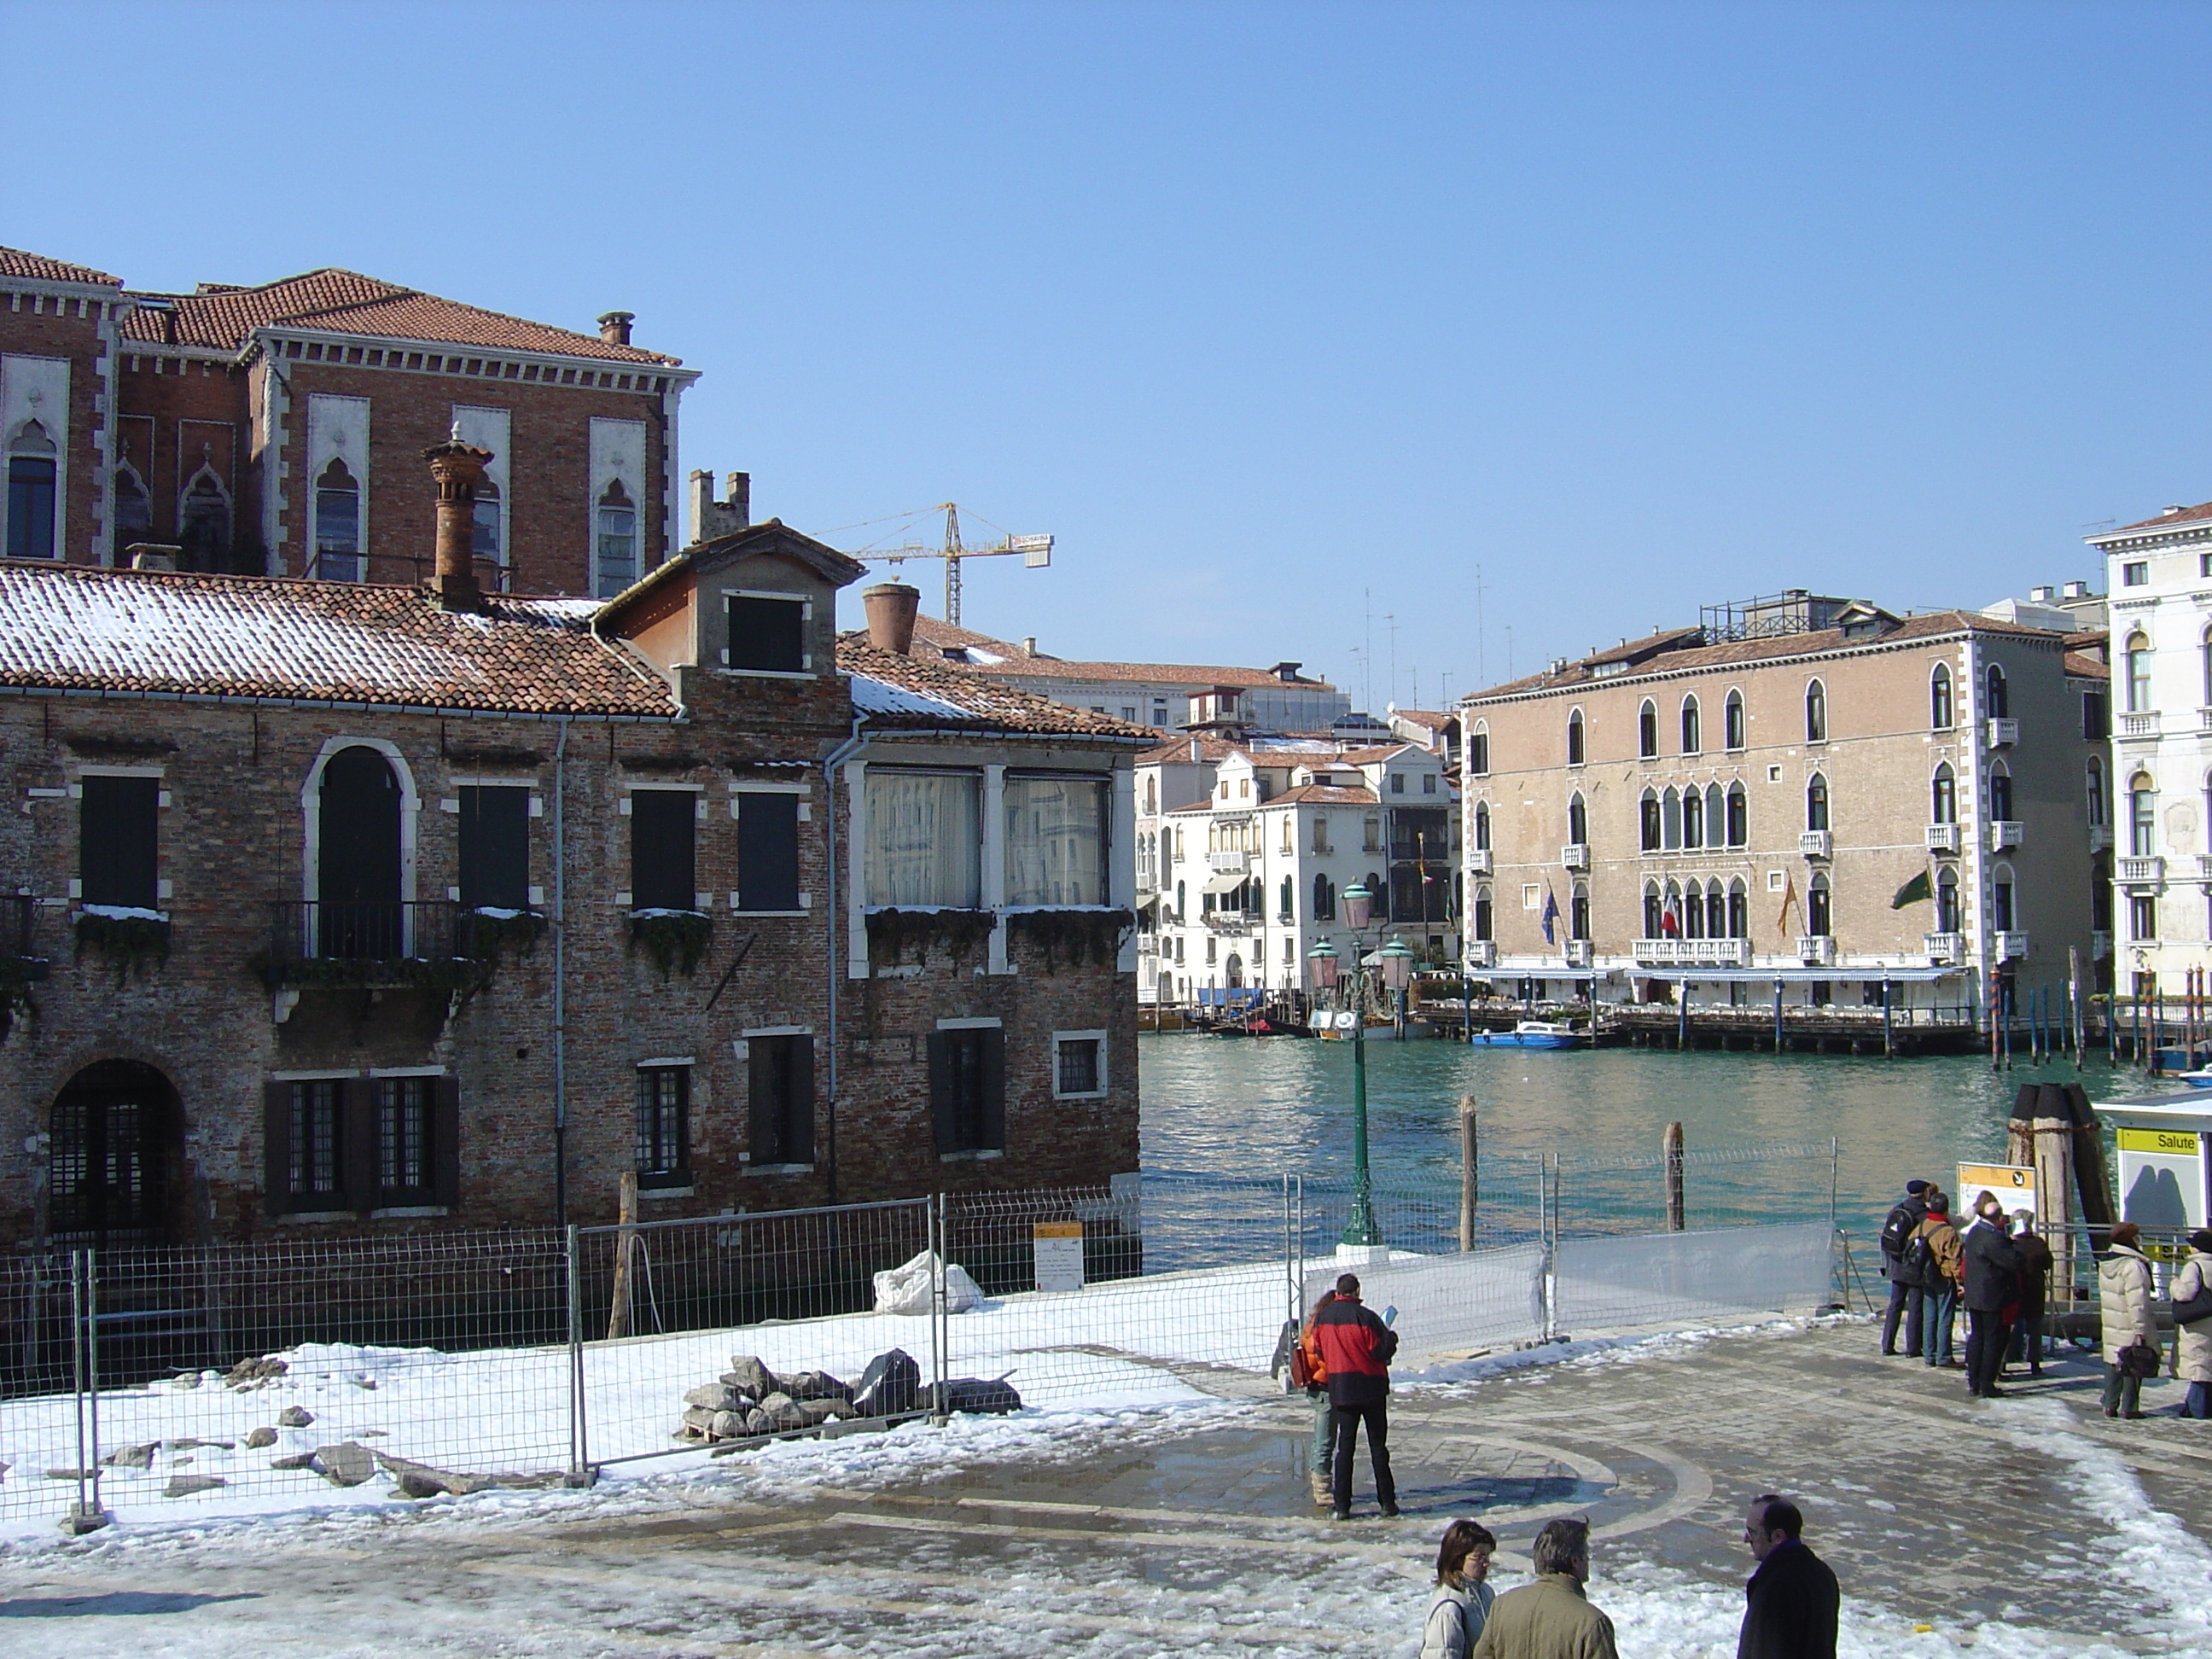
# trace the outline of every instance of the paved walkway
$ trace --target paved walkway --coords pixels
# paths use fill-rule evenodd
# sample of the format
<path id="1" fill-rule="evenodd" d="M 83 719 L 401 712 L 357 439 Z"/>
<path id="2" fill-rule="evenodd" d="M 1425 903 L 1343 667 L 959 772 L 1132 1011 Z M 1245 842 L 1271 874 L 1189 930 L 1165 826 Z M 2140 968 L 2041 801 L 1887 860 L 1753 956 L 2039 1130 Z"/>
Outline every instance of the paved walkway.
<path id="1" fill-rule="evenodd" d="M 122 1543 L 98 1538 L 0 1567 L 0 1653 L 30 1655 L 147 1650 L 191 1655 L 773 1655 L 825 1650 L 918 1655 L 1390 1652 L 1415 1631 L 1434 1540 L 1447 1516 L 1480 1512 L 1516 1555 L 1549 1515 L 1588 1513 L 1600 1535 L 1593 1598 L 1620 1615 L 1625 1652 L 1695 1652 L 1681 1619 L 1729 1640 L 1746 1562 L 1737 1535 L 1745 1498 L 1773 1488 L 1802 1496 L 1815 1545 L 1839 1570 L 1873 1652 L 1905 1644 L 1916 1621 L 1955 1635 L 1990 1619 L 2051 1633 L 2054 1650 L 2205 1651 L 2160 1584 L 2174 1552 L 2150 1549 L 2129 1580 L 2113 1576 L 2106 1538 L 2124 1523 L 2130 1470 L 2153 1503 L 2202 1540 L 2212 1522 L 2212 1426 L 2167 1419 L 2108 1425 L 2096 1411 L 2094 1367 L 2074 1360 L 2005 1402 L 1970 1402 L 1958 1374 L 1875 1357 L 1870 1328 L 1859 1323 L 1795 1334 L 1720 1337 L 1627 1361 L 1569 1362 L 1398 1395 L 1393 1433 L 1405 1518 L 1333 1527 L 1317 1517 L 1306 1490 L 1304 1403 L 1275 1398 L 1190 1433 L 1133 1428 L 1127 1443 L 843 1492 L 736 1472 L 580 1508 L 489 1519 L 465 1505 L 380 1519 L 295 1522 Z"/>

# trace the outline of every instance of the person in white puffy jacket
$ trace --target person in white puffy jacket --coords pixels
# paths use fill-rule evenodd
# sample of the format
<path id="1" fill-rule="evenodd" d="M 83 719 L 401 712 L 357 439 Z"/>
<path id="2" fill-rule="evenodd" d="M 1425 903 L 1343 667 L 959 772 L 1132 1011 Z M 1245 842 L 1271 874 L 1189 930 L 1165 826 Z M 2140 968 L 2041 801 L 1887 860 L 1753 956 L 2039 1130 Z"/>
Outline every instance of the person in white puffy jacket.
<path id="1" fill-rule="evenodd" d="M 1491 1559 L 1498 1545 L 1493 1534 L 1478 1523 L 1463 1519 L 1452 1522 L 1443 1536 L 1437 1558 L 1437 1586 L 1425 1617 L 1419 1659 L 1467 1659 L 1486 1623 L 1496 1592 L 1486 1582 Z"/>
<path id="2" fill-rule="evenodd" d="M 2212 1417 L 2212 1317 L 2177 1325 L 2177 1377 L 2188 1386 L 2181 1415 L 2201 1419 Z M 2188 1302 L 2212 1288 L 2212 1230 L 2198 1230 L 2189 1237 L 2190 1255 L 2176 1273 L 2170 1287 L 2171 1300 L 2177 1304 Z"/>
<path id="3" fill-rule="evenodd" d="M 2122 1351 L 2140 1340 L 2155 1351 L 2161 1346 L 2153 1310 L 2154 1282 L 2150 1261 L 2139 1249 L 2140 1230 L 2136 1223 L 2123 1221 L 2112 1228 L 2109 1252 L 2099 1266 L 2099 1297 L 2103 1353 L 2106 1371 L 2102 1402 L 2105 1417 L 2140 1418 L 2141 1377 L 2124 1374 L 2120 1364 Z"/>

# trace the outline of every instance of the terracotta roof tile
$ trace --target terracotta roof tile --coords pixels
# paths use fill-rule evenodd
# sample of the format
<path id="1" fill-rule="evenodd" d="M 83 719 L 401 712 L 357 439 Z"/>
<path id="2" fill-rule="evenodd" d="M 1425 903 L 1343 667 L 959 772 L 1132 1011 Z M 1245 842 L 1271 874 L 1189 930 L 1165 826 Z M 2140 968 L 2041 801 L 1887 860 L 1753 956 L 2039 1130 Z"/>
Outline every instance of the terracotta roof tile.
<path id="1" fill-rule="evenodd" d="M 161 312 L 142 308 L 125 319 L 122 333 L 128 338 L 233 350 L 240 349 L 257 328 L 284 325 L 326 331 L 624 362 L 675 366 L 680 359 L 455 302 L 342 269 L 326 268 L 255 287 L 209 285 L 192 295 L 148 295 L 173 307 L 174 340 Z"/>
<path id="2" fill-rule="evenodd" d="M 664 684 L 615 656 L 589 632 L 595 601 L 493 597 L 486 614 L 447 613 L 417 588 L 302 580 L 203 575 L 9 562 L 0 563 L 0 688 L 106 690 L 181 696 L 255 697 L 525 713 L 616 714 L 667 717 L 677 712 Z"/>
<path id="3" fill-rule="evenodd" d="M 1151 742 L 1158 734 L 1152 729 L 1073 708 L 927 659 L 902 656 L 868 645 L 860 635 L 842 636 L 836 651 L 839 670 L 854 678 L 853 698 L 872 729 L 957 729 Z"/>
<path id="4" fill-rule="evenodd" d="M 1270 671 L 1218 665 L 1082 661 L 1028 653 L 1021 646 L 922 616 L 916 618 L 915 639 L 937 648 L 952 647 L 989 654 L 995 661 L 953 662 L 950 665 L 997 676 L 1106 682 L 1153 682 L 1176 684 L 1249 688 L 1290 684 L 1309 689 L 1334 690 L 1327 682 L 1304 678 L 1285 682 Z"/>
<path id="5" fill-rule="evenodd" d="M 2134 532 L 2203 522 L 2212 519 L 2212 501 L 2197 505 L 2172 507 L 2154 517 L 2103 532 L 2086 538 L 2093 542 Z"/>
<path id="6" fill-rule="evenodd" d="M 2070 678 L 2110 680 L 2111 667 L 2097 658 L 2069 650 L 2064 656 L 2064 673 Z"/>
<path id="7" fill-rule="evenodd" d="M 122 278 L 88 267 L 16 249 L 0 247 L 0 276 L 20 277 L 33 280 L 120 288 Z"/>
<path id="8" fill-rule="evenodd" d="M 1262 806 L 1304 804 L 1324 805 L 1376 805 L 1379 799 L 1373 791 L 1366 788 L 1336 786 L 1307 785 L 1293 788 L 1272 797 Z"/>

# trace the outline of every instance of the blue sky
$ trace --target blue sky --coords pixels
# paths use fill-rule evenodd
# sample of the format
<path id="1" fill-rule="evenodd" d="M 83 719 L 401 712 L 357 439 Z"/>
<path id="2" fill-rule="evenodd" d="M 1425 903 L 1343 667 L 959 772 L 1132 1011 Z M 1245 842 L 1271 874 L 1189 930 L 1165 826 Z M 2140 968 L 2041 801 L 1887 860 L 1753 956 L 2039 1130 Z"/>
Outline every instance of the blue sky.
<path id="1" fill-rule="evenodd" d="M 684 465 L 753 472 L 755 507 L 849 548 L 874 532 L 842 527 L 949 498 L 994 525 L 1060 537 L 1050 572 L 1000 559 L 969 566 L 966 621 L 1061 655 L 1310 665 L 1374 703 L 1422 702 L 1695 614 L 1698 605 L 1800 585 L 1905 607 L 1972 605 L 2095 570 L 2082 531 L 2212 495 L 2206 395 L 2211 9 L 2201 5 L 44 5 L 3 0 L 0 241 L 102 267 L 149 288 L 260 280 L 331 264 L 571 327 L 617 306 L 638 313 L 637 338 L 706 371 L 683 408 Z"/>

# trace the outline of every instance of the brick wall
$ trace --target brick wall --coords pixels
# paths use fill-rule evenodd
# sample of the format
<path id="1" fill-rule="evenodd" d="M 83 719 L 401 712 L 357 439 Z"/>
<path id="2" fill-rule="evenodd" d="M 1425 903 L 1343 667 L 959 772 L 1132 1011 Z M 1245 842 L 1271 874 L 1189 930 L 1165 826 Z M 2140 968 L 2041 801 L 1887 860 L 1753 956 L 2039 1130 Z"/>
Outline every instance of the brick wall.
<path id="1" fill-rule="evenodd" d="M 70 405 L 67 410 L 40 411 L 40 417 L 66 460 L 67 487 L 56 528 L 60 556 L 71 562 L 96 562 L 94 538 L 100 479 L 97 435 L 104 430 L 106 418 L 106 374 L 112 366 L 106 358 L 94 301 L 23 294 L 9 295 L 0 283 L 0 354 L 63 358 L 69 362 Z M 9 434 L 0 430 L 0 445 Z"/>

